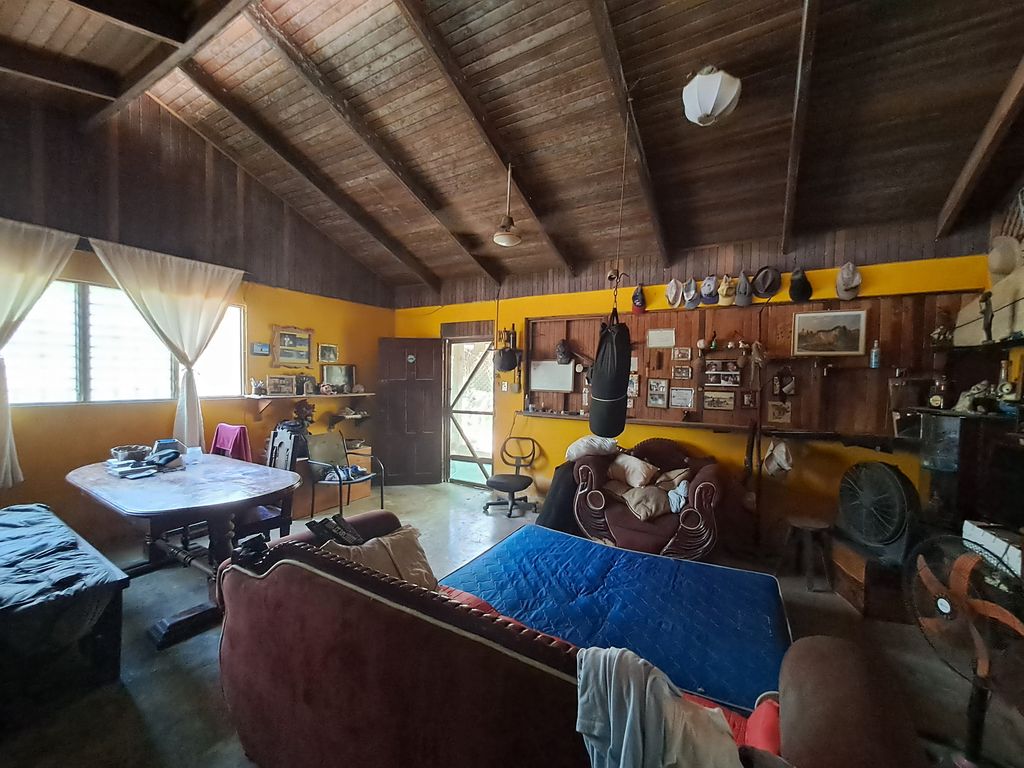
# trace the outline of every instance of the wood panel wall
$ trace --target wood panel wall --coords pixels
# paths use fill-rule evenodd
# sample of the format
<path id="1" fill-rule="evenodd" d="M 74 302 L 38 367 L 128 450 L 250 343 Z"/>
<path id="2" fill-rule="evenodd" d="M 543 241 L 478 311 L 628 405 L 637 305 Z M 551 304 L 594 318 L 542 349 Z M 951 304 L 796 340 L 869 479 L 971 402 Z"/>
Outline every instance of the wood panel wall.
<path id="1" fill-rule="evenodd" d="M 979 221 L 959 229 L 950 235 L 936 240 L 934 218 L 914 222 L 885 224 L 795 236 L 790 254 L 783 256 L 778 237 L 675 251 L 672 255 L 672 266 L 665 268 L 654 252 L 642 257 L 623 259 L 621 269 L 630 276 L 629 282 L 661 287 L 674 276 L 684 281 L 692 275 L 699 280 L 707 274 L 737 274 L 741 268 L 751 273 L 761 266 L 774 266 L 788 272 L 796 265 L 809 269 L 837 267 L 848 261 L 861 265 L 987 253 L 991 227 L 990 220 Z M 599 290 L 608 287 L 607 273 L 616 263 L 611 258 L 579 267 L 576 277 L 561 268 L 528 275 L 510 275 L 501 288 L 500 298 Z M 400 308 L 494 300 L 498 289 L 486 279 L 463 279 L 445 282 L 440 300 L 431 292 L 416 286 L 400 286 L 395 289 L 396 306 Z"/>
<path id="2" fill-rule="evenodd" d="M 755 421 L 773 429 L 878 436 L 891 435 L 890 380 L 900 368 L 907 377 L 933 375 L 943 362 L 934 358 L 929 335 L 940 321 L 948 322 L 972 295 L 956 293 L 822 301 L 793 304 L 763 304 L 750 307 L 661 311 L 624 316 L 638 361 L 639 393 L 627 414 L 629 418 L 675 424 L 686 422 L 741 429 Z M 866 354 L 846 357 L 793 357 L 792 335 L 796 313 L 830 311 L 866 311 Z M 591 357 L 595 356 L 602 317 L 589 316 L 529 319 L 527 330 L 527 371 L 531 360 L 553 360 L 559 339 L 569 339 L 573 350 Z M 761 372 L 759 388 L 752 381 L 753 365 L 741 366 L 739 387 L 714 386 L 707 381 L 708 364 L 739 360 L 738 341 L 762 341 L 769 361 Z M 576 373 L 573 393 L 526 392 L 525 401 L 538 409 L 575 414 L 583 410 L 584 374 Z M 646 397 L 650 378 L 669 379 L 669 386 L 694 388 L 694 409 L 648 407 Z M 691 348 L 691 362 L 672 361 L 672 349 L 652 349 L 647 346 L 648 329 L 674 328 L 676 346 Z M 703 392 L 735 392 L 735 410 L 703 409 Z M 783 372 L 793 375 L 797 389 L 793 397 L 783 398 L 772 393 L 772 379 Z M 771 420 L 769 401 L 790 401 L 792 410 L 789 422 Z M 877 338 L 883 351 L 880 369 L 870 369 L 868 351 Z M 714 335 L 719 350 L 699 356 L 697 339 L 710 340 Z M 691 380 L 673 378 L 673 366 L 691 366 Z M 757 391 L 756 407 L 743 407 L 743 392 Z M 728 350 L 729 341 L 738 346 Z"/>
<path id="3" fill-rule="evenodd" d="M 97 131 L 82 132 L 79 117 L 38 103 L 0 102 L 0 170 L 0 216 L 42 225 L 86 236 L 93 236 L 179 256 L 246 270 L 250 280 L 268 285 L 382 306 L 393 304 L 392 289 L 307 222 L 301 215 L 149 98 L 142 97 Z"/>

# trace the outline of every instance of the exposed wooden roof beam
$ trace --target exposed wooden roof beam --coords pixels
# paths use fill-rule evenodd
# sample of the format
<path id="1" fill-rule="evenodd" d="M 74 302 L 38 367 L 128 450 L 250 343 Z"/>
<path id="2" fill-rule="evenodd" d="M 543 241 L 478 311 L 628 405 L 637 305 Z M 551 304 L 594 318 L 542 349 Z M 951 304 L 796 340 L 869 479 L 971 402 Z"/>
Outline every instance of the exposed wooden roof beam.
<path id="1" fill-rule="evenodd" d="M 939 214 L 936 237 L 942 237 L 952 229 L 1009 130 L 1024 106 L 1024 58 L 1022 58 L 1006 87 L 951 190 Z"/>
<path id="2" fill-rule="evenodd" d="M 499 267 L 473 253 L 470 243 L 455 233 L 456 225 L 433 195 L 376 134 L 359 113 L 324 76 L 313 61 L 290 40 L 269 11 L 257 2 L 245 10 L 247 18 L 263 37 L 290 65 L 292 69 L 332 110 L 349 127 L 366 149 L 376 156 L 424 209 L 447 233 L 463 253 L 475 262 L 499 286 L 504 276 Z"/>
<path id="3" fill-rule="evenodd" d="M 797 72 L 789 148 L 781 239 L 781 249 L 783 254 L 788 252 L 794 221 L 800 163 L 805 130 L 810 88 L 810 79 L 814 55 L 816 31 L 820 7 L 820 0 L 804 0 Z"/>
<path id="4" fill-rule="evenodd" d="M 670 260 L 664 226 L 659 211 L 651 177 L 639 130 L 634 117 L 628 88 L 612 24 L 605 0 L 589 0 L 589 7 L 605 67 L 612 86 L 619 114 L 626 132 L 633 157 L 638 184 L 647 208 L 662 263 L 666 266 L 670 266 Z"/>
<path id="5" fill-rule="evenodd" d="M 81 62 L 26 47 L 18 46 L 0 39 L 0 71 L 73 91 L 108 100 L 116 99 L 119 90 L 118 79 L 113 72 Z"/>
<path id="6" fill-rule="evenodd" d="M 192 23 L 186 40 L 178 47 L 165 44 L 160 45 L 125 77 L 123 90 L 111 103 L 100 110 L 87 121 L 87 127 L 97 127 L 151 87 L 177 67 L 188 61 L 242 11 L 253 0 L 210 0 L 201 7 L 197 16 Z"/>
<path id="7" fill-rule="evenodd" d="M 435 64 L 439 68 L 451 91 L 455 93 L 477 132 L 496 161 L 505 169 L 512 161 L 512 155 L 495 127 L 488 119 L 482 104 L 476 95 L 440 33 L 429 19 L 422 0 L 396 0 L 397 6 Z M 533 198 L 518 179 L 514 177 L 512 183 L 514 190 L 537 223 L 540 235 L 548 246 L 571 273 L 575 275 L 575 266 L 564 250 L 555 243 L 533 202 Z"/>
<path id="8" fill-rule="evenodd" d="M 186 19 L 177 16 L 152 2 L 144 2 L 140 0 L 66 0 L 72 4 L 92 13 L 103 17 L 114 24 L 176 47 L 182 45 L 188 39 L 189 27 Z"/>
<path id="9" fill-rule="evenodd" d="M 205 95 L 261 141 L 272 153 L 315 188 L 367 234 L 374 239 L 432 289 L 439 293 L 442 281 L 399 241 L 388 233 L 312 163 L 273 131 L 260 116 L 236 97 L 230 94 L 217 83 L 214 78 L 194 62 L 188 61 L 180 68 Z"/>

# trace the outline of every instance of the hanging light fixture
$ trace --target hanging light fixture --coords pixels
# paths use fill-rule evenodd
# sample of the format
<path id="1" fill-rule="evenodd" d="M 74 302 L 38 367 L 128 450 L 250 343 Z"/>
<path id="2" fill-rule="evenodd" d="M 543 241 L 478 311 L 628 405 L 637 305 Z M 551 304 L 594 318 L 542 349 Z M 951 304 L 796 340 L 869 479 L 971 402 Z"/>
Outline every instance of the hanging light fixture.
<path id="1" fill-rule="evenodd" d="M 507 182 L 506 212 L 493 236 L 493 240 L 497 245 L 505 247 L 511 247 L 517 245 L 521 242 L 522 238 L 516 231 L 514 221 L 511 215 L 510 207 L 512 169 L 511 164 L 509 164 Z"/>
<path id="2" fill-rule="evenodd" d="M 735 108 L 738 102 L 741 90 L 741 84 L 739 79 L 713 66 L 705 66 L 686 85 L 681 93 L 686 118 L 697 125 L 704 126 L 712 125 L 720 118 L 729 115 Z"/>

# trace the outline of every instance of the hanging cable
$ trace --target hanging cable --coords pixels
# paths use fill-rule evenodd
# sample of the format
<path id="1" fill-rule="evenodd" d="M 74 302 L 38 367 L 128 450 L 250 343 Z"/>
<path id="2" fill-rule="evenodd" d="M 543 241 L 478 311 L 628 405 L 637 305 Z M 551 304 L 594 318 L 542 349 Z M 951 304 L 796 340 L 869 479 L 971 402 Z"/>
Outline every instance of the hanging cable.
<path id="1" fill-rule="evenodd" d="M 624 126 L 624 138 L 620 180 L 620 197 L 618 209 L 618 216 L 616 245 L 613 292 L 613 310 L 617 316 L 618 307 L 617 302 L 618 291 L 622 276 L 621 269 L 621 239 L 622 219 L 624 204 L 624 195 L 629 133 L 629 114 L 627 114 Z M 631 104 L 632 98 L 628 96 L 628 103 Z M 631 112 L 631 105 L 628 110 Z"/>

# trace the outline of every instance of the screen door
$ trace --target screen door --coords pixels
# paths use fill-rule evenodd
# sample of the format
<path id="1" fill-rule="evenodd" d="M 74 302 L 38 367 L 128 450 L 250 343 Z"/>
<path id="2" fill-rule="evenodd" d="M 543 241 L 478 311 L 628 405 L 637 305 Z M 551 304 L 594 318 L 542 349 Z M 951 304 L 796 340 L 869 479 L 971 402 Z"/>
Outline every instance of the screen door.
<path id="1" fill-rule="evenodd" d="M 494 410 L 494 377 L 492 360 L 493 342 L 491 338 L 453 339 L 448 341 L 448 390 L 447 405 L 448 449 L 447 476 L 450 481 L 478 485 L 483 485 L 492 472 L 493 459 L 492 454 Z"/>

